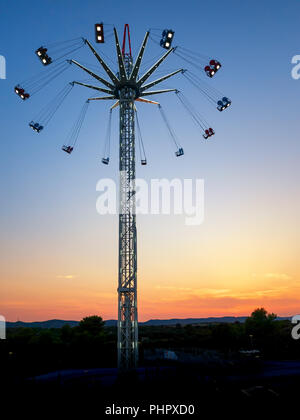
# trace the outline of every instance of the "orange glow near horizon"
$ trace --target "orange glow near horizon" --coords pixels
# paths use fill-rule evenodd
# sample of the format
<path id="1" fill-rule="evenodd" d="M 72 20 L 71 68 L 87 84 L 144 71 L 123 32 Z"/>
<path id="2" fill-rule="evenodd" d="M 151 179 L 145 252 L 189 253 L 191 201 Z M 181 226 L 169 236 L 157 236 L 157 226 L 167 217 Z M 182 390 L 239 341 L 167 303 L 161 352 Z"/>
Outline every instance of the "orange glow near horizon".
<path id="1" fill-rule="evenodd" d="M 156 286 L 152 293 L 145 296 L 140 289 L 139 312 L 139 321 L 146 321 L 150 319 L 193 318 L 231 316 L 247 316 L 257 307 L 265 307 L 269 312 L 273 312 L 280 316 L 291 316 L 299 313 L 299 299 L 294 297 L 299 295 L 299 286 L 288 288 L 271 288 L 258 290 L 238 291 L 227 289 L 194 289 L 187 287 L 178 288 L 174 286 Z M 105 319 L 117 319 L 117 293 L 111 293 L 78 291 L 70 297 L 62 296 L 49 292 L 41 294 L 35 294 L 15 296 L 15 300 L 9 300 L 1 304 L 2 311 L 8 321 L 40 321 L 51 319 L 79 320 L 86 316 L 96 314 L 100 315 Z"/>
<path id="2" fill-rule="evenodd" d="M 243 223 L 237 218 L 232 227 L 228 221 L 215 218 L 212 225 L 209 218 L 200 226 L 193 228 L 185 226 L 181 217 L 138 217 L 138 294 L 139 320 L 174 318 L 237 316 L 247 316 L 257 307 L 264 307 L 280 316 L 290 316 L 300 312 L 300 298 L 299 267 L 297 251 L 297 234 L 288 218 L 284 228 L 271 222 L 271 216 L 261 216 L 260 225 L 251 217 Z M 79 320 L 88 315 L 97 314 L 106 319 L 117 319 L 117 217 L 109 216 L 100 224 L 101 216 L 79 223 L 82 217 L 80 213 L 77 221 L 71 220 L 66 226 L 67 233 L 37 231 L 31 239 L 28 247 L 26 237 L 18 237 L 18 246 L 12 241 L 6 245 L 7 258 L 1 268 L 1 282 L 0 313 L 10 321 L 40 321 L 50 319 Z"/>

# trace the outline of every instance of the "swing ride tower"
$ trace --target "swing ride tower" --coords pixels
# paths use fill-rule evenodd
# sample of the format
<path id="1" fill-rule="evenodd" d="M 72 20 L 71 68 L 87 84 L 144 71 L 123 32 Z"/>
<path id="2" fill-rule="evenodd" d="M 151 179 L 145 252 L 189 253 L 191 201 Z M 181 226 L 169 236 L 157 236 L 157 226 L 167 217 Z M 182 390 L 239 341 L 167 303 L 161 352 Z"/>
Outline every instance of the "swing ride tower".
<path id="1" fill-rule="evenodd" d="M 120 46 L 117 32 L 114 27 L 115 42 L 118 61 L 118 71 L 115 75 L 108 66 L 87 40 L 86 42 L 109 77 L 109 83 L 74 60 L 70 60 L 110 89 L 87 85 L 79 82 L 75 83 L 110 94 L 107 96 L 88 99 L 91 100 L 116 100 L 114 107 L 119 107 L 119 142 L 119 168 L 120 174 L 119 197 L 119 242 L 118 289 L 118 367 L 125 372 L 137 367 L 138 355 L 138 321 L 137 298 L 137 245 L 135 187 L 135 101 L 157 104 L 159 103 L 143 98 L 147 96 L 175 91 L 175 89 L 170 89 L 155 91 L 149 91 L 148 89 L 182 71 L 181 68 L 148 84 L 144 85 L 146 81 L 173 50 L 173 47 L 167 51 L 143 76 L 139 78 L 140 67 L 149 35 L 147 31 L 134 64 L 132 59 L 129 27 L 125 24 L 122 51 Z M 125 52 L 127 34 L 129 51 Z"/>
<path id="2" fill-rule="evenodd" d="M 135 180 L 136 160 L 135 127 L 137 127 L 138 143 L 142 142 L 136 107 L 136 102 L 140 102 L 157 105 L 176 148 L 176 157 L 184 154 L 183 149 L 178 143 L 175 135 L 160 104 L 146 97 L 171 92 L 175 92 L 178 98 L 201 130 L 205 140 L 215 134 L 213 130 L 197 112 L 181 92 L 176 89 L 148 90 L 180 72 L 195 87 L 209 99 L 218 110 L 222 111 L 231 105 L 231 100 L 226 97 L 220 98 L 221 94 L 215 90 L 211 91 L 199 81 L 198 76 L 181 68 L 153 81 L 146 82 L 172 51 L 190 64 L 190 56 L 193 52 L 189 52 L 187 58 L 183 56 L 185 49 L 171 46 L 173 40 L 174 30 L 163 30 L 160 46 L 167 50 L 144 74 L 140 75 L 140 69 L 146 46 L 151 32 L 147 31 L 135 60 L 133 61 L 130 39 L 129 25 L 125 24 L 123 42 L 121 50 L 117 30 L 113 28 L 117 58 L 117 70 L 115 74 L 87 39 L 82 38 L 71 40 L 69 45 L 69 54 L 86 44 L 97 60 L 105 74 L 105 79 L 96 73 L 73 59 L 69 59 L 64 62 L 53 63 L 67 54 L 53 60 L 46 47 L 40 47 L 35 52 L 44 67 L 50 64 L 54 67 L 48 76 L 43 76 L 36 81 L 16 85 L 14 89 L 16 94 L 24 101 L 68 68 L 71 63 L 81 69 L 97 81 L 97 85 L 73 81 L 64 88 L 50 104 L 50 108 L 43 109 L 38 118 L 38 122 L 32 121 L 28 124 L 35 132 L 40 133 L 48 123 L 63 101 L 75 85 L 80 85 L 92 90 L 107 94 L 103 96 L 89 98 L 85 103 L 71 134 L 70 144 L 62 146 L 62 150 L 70 154 L 73 150 L 89 103 L 93 101 L 115 101 L 110 109 L 109 126 L 109 134 L 112 109 L 119 108 L 119 248 L 118 271 L 118 344 L 118 367 L 122 373 L 137 368 L 138 356 L 138 316 L 137 293 L 137 245 Z M 221 66 L 221 62 L 212 59 L 204 69 L 207 76 L 211 79 Z M 96 24 L 96 43 L 104 43 L 103 24 Z M 103 164 L 108 164 L 109 156 L 102 159 Z M 142 165 L 146 165 L 146 157 L 140 159 Z M 126 39 L 128 48 L 126 52 Z"/>

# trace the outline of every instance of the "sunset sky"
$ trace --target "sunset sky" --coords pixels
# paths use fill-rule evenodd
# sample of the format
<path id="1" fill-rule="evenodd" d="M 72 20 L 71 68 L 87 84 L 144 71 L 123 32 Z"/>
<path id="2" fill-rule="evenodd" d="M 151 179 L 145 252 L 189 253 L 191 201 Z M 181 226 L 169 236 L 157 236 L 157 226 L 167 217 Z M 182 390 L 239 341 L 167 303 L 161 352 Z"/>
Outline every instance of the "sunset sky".
<path id="1" fill-rule="evenodd" d="M 300 313 L 299 216 L 300 212 L 299 179 L 299 115 L 300 81 L 291 77 L 292 57 L 300 53 L 299 30 L 300 5 L 298 0 L 282 1 L 181 1 L 165 2 L 153 0 L 147 7 L 141 1 L 51 0 L 2 2 L 0 13 L 0 54 L 6 57 L 8 79 L 0 80 L 1 162 L 0 166 L 1 192 L 0 221 L 1 225 L 0 314 L 10 321 L 35 321 L 56 318 L 78 320 L 87 315 L 98 314 L 107 319 L 117 318 L 118 218 L 112 215 L 100 216 L 96 211 L 97 183 L 100 178 L 118 179 L 118 109 L 114 112 L 111 164 L 107 166 L 100 164 L 110 103 L 91 103 L 76 149 L 70 156 L 60 150 L 84 102 L 91 94 L 83 87 L 76 87 L 43 133 L 35 134 L 27 125 L 68 81 L 87 79 L 85 75 L 73 66 L 44 90 L 24 103 L 13 92 L 14 85 L 44 70 L 33 53 L 41 44 L 83 36 L 94 42 L 94 23 L 101 21 L 116 25 L 121 38 L 124 24 L 129 22 L 135 54 L 148 28 L 171 28 L 175 30 L 174 43 L 219 59 L 224 66 L 211 81 L 201 71 L 202 79 L 233 99 L 231 108 L 220 114 L 178 74 L 164 86 L 179 88 L 211 123 L 217 134 L 206 143 L 172 93 L 159 98 L 185 151 L 184 157 L 176 158 L 158 111 L 153 105 L 139 105 L 140 121 L 148 162 L 146 167 L 137 165 L 137 176 L 149 180 L 156 178 L 205 179 L 205 222 L 198 226 L 185 226 L 184 216 L 169 215 L 138 215 L 138 289 L 139 320 L 234 315 L 246 315 L 259 306 L 283 316 Z M 187 65 L 171 54 L 160 75 Z M 92 54 L 85 48 L 73 57 L 86 64 L 98 65 Z M 154 59 L 165 51 L 150 41 L 144 62 Z M 98 49 L 116 60 L 112 39 Z"/>

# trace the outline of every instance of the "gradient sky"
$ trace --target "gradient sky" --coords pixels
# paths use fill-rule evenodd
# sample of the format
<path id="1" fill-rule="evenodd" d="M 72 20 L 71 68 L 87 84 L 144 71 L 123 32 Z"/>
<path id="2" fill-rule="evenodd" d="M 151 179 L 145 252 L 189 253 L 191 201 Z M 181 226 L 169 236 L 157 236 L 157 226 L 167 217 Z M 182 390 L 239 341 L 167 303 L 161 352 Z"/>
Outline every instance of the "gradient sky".
<path id="1" fill-rule="evenodd" d="M 159 99 L 164 106 L 186 154 L 177 160 L 171 149 L 165 128 L 155 107 L 142 104 L 140 120 L 148 161 L 147 167 L 137 166 L 137 176 L 146 178 L 203 178 L 205 182 L 205 222 L 199 226 L 185 226 L 183 216 L 138 216 L 138 271 L 139 319 L 236 315 L 246 315 L 259 305 L 282 316 L 300 313 L 299 214 L 299 102 L 300 82 L 291 78 L 291 57 L 300 53 L 299 32 L 300 4 L 298 0 L 286 1 L 183 1 L 162 2 L 73 0 L 1 1 L 0 16 L 0 54 L 6 57 L 8 79 L 0 80 L 1 162 L 0 166 L 1 194 L 0 220 L 1 232 L 0 313 L 10 320 L 34 321 L 53 318 L 74 319 L 97 313 L 108 319 L 117 317 L 117 269 L 118 235 L 117 216 L 101 216 L 96 213 L 96 182 L 103 177 L 118 178 L 118 111 L 114 114 L 113 149 L 110 166 L 105 167 L 101 161 L 109 104 L 97 103 L 91 105 L 76 148 L 70 157 L 59 150 L 89 93 L 84 87 L 77 87 L 43 133 L 35 134 L 27 124 L 67 81 L 86 79 L 85 75 L 74 67 L 32 99 L 23 103 L 12 91 L 15 84 L 43 70 L 33 51 L 42 44 L 82 36 L 94 40 L 94 23 L 98 21 L 114 24 L 121 35 L 124 23 L 129 23 L 134 53 L 138 49 L 147 29 L 171 27 L 176 31 L 174 43 L 220 59 L 223 67 L 213 80 L 202 78 L 232 98 L 232 107 L 222 113 L 218 112 L 179 75 L 165 85 L 180 88 L 217 131 L 212 140 L 204 143 L 198 131 L 172 94 Z M 73 56 L 80 61 L 97 65 L 91 54 L 86 49 Z M 164 51 L 150 42 L 145 62 Z M 99 48 L 115 60 L 112 39 Z M 174 54 L 162 70 L 175 70 L 179 63 Z"/>

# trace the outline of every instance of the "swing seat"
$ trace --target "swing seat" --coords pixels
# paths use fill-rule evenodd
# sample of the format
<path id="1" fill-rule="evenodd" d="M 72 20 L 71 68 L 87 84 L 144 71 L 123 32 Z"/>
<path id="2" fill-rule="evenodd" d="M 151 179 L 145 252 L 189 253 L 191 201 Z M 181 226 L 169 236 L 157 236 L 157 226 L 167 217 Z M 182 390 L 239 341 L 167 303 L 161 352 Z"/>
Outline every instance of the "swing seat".
<path id="1" fill-rule="evenodd" d="M 38 123 L 34 123 L 32 120 L 29 124 L 29 125 L 34 131 L 38 133 L 42 130 L 43 130 L 44 127 Z"/>
<path id="2" fill-rule="evenodd" d="M 48 49 L 42 46 L 35 51 L 35 52 L 38 57 L 39 58 L 43 65 L 48 65 L 52 63 L 52 59 L 47 53 Z"/>
<path id="3" fill-rule="evenodd" d="M 165 29 L 162 33 L 162 37 L 160 41 L 160 46 L 166 49 L 170 49 L 174 35 L 175 32 L 171 30 Z"/>
<path id="4" fill-rule="evenodd" d="M 107 165 L 109 162 L 109 158 L 102 158 L 102 163 Z"/>
<path id="5" fill-rule="evenodd" d="M 210 64 L 210 65 L 215 71 L 215 72 L 219 70 L 221 67 L 222 66 L 220 62 L 216 60 L 212 59 L 214 60 L 211 60 L 209 64 Z"/>
<path id="6" fill-rule="evenodd" d="M 183 148 L 179 148 L 178 151 L 175 152 L 176 156 L 178 157 L 183 155 L 184 153 Z"/>
<path id="7" fill-rule="evenodd" d="M 25 100 L 29 98 L 31 96 L 24 90 L 26 89 L 21 88 L 18 84 L 14 89 L 16 94 L 23 100 Z"/>
<path id="8" fill-rule="evenodd" d="M 220 111 L 222 111 L 231 105 L 231 100 L 226 97 L 223 97 L 221 101 L 220 99 L 217 103 L 217 109 Z"/>
<path id="9" fill-rule="evenodd" d="M 224 101 L 220 100 L 217 102 L 218 107 L 217 105 L 217 108 L 220 112 L 224 110 L 226 107 L 223 102 Z"/>
<path id="10" fill-rule="evenodd" d="M 73 150 L 73 148 L 74 147 L 70 146 L 63 145 L 62 148 L 62 150 L 69 154 L 71 154 Z"/>
<path id="11" fill-rule="evenodd" d="M 211 128 L 207 129 L 206 129 L 204 134 L 203 135 L 204 139 L 206 139 L 210 137 L 215 134 L 214 130 Z"/>
<path id="12" fill-rule="evenodd" d="M 42 60 L 41 60 L 44 65 L 48 65 L 52 63 L 52 58 L 47 55 L 48 56 L 43 57 Z"/>
<path id="13" fill-rule="evenodd" d="M 141 161 L 141 165 L 146 165 L 147 163 L 146 159 L 142 159 Z"/>
<path id="14" fill-rule="evenodd" d="M 35 52 L 38 56 L 39 57 L 40 57 L 46 54 L 47 52 L 47 48 L 41 46 L 41 47 L 36 50 Z"/>
<path id="15" fill-rule="evenodd" d="M 209 131 L 207 130 L 205 130 L 205 133 L 203 135 L 204 139 L 208 139 L 206 138 L 210 137 Z"/>
<path id="16" fill-rule="evenodd" d="M 204 69 L 205 72 L 208 77 L 212 78 L 215 74 L 221 67 L 222 66 L 220 62 L 216 60 L 212 59 L 211 61 L 210 59 L 209 65 L 205 66 Z"/>
<path id="17" fill-rule="evenodd" d="M 221 68 L 221 63 L 219 61 L 212 59 L 211 61 L 210 59 L 209 65 L 205 66 L 204 69 L 205 72 L 208 77 L 213 77 L 217 71 Z"/>
<path id="18" fill-rule="evenodd" d="M 212 78 L 214 75 L 216 71 L 209 66 L 206 66 L 204 69 L 205 72 L 208 77 Z"/>
<path id="19" fill-rule="evenodd" d="M 222 100 L 225 106 L 225 107 L 229 107 L 231 104 L 231 100 L 226 97 L 223 97 Z"/>

